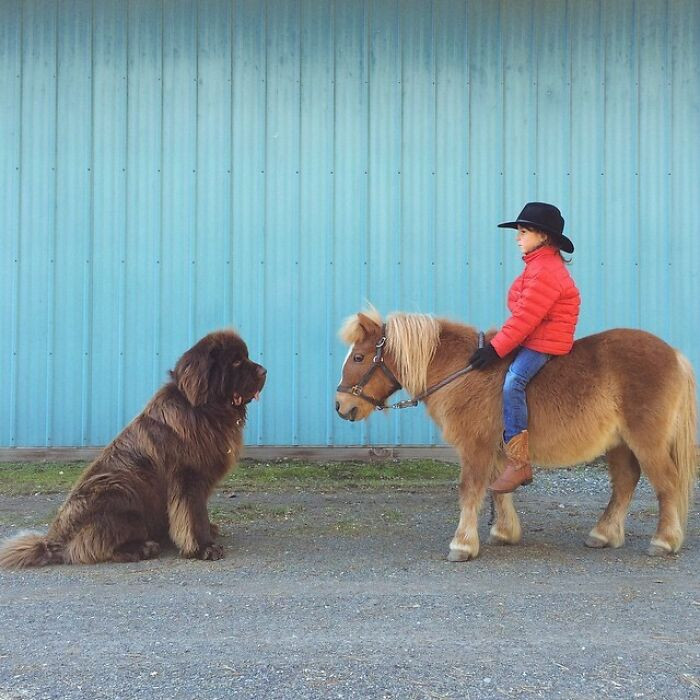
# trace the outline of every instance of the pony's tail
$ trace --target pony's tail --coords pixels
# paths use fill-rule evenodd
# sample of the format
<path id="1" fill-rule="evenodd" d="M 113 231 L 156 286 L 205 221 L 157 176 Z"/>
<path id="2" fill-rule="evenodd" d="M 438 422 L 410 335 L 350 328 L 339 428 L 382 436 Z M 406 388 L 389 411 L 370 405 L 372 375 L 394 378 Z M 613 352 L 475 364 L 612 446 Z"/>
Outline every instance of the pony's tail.
<path id="1" fill-rule="evenodd" d="M 678 512 L 681 526 L 684 532 L 687 522 L 688 512 L 693 502 L 695 484 L 697 473 L 696 438 L 696 423 L 697 417 L 695 376 L 691 364 L 682 354 L 678 352 L 678 359 L 685 376 L 682 398 L 676 420 L 676 427 L 671 446 L 671 457 L 678 471 L 679 483 L 679 495 Z"/>
<path id="2" fill-rule="evenodd" d="M 15 569 L 64 563 L 63 544 L 55 542 L 49 542 L 46 536 L 30 532 L 25 532 L 4 542 L 0 548 L 0 568 Z"/>

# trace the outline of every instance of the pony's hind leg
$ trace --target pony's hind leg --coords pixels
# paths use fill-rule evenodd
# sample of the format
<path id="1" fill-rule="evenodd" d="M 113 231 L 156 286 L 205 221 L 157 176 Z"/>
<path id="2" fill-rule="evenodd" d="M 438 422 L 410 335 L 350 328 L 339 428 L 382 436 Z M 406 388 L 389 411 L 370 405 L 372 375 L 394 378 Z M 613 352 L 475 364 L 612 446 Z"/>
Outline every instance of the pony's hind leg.
<path id="1" fill-rule="evenodd" d="M 492 493 L 494 509 L 494 521 L 490 530 L 489 544 L 505 545 L 518 543 L 522 536 L 520 521 L 514 507 L 513 502 L 512 493 L 506 493 L 502 494 Z"/>
<path id="2" fill-rule="evenodd" d="M 604 512 L 594 527 L 590 532 L 585 542 L 586 546 L 594 548 L 612 547 L 616 548 L 622 546 L 625 540 L 624 524 L 629 505 L 640 476 L 640 467 L 636 457 L 627 445 L 621 445 L 611 450 L 606 454 L 612 491 L 610 500 Z"/>
<path id="3" fill-rule="evenodd" d="M 656 532 L 647 551 L 650 556 L 658 556 L 678 552 L 682 545 L 684 537 L 684 531 L 679 510 L 679 506 L 682 497 L 678 471 L 668 451 L 663 446 L 658 446 L 653 450 L 642 452 L 635 450 L 642 471 L 648 478 L 656 493 L 659 505 L 659 518 Z"/>

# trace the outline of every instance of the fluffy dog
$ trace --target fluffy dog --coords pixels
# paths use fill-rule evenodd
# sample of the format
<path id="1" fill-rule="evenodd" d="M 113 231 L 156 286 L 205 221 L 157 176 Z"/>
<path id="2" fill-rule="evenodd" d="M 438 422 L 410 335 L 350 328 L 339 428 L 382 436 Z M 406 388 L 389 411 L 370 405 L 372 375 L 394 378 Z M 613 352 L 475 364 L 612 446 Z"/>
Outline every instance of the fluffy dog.
<path id="1" fill-rule="evenodd" d="M 247 403 L 258 396 L 265 382 L 266 369 L 249 359 L 246 345 L 236 332 L 226 330 L 208 334 L 183 355 L 170 373 L 171 379 L 155 394 L 142 411 L 85 470 L 60 509 L 46 536 L 31 533 L 21 534 L 5 543 L 0 552 L 0 567 L 19 568 L 52 564 L 138 561 L 156 556 L 160 550 L 159 541 L 173 540 L 183 557 L 216 560 L 223 556 L 223 547 L 213 542 L 218 530 L 209 520 L 206 503 L 214 487 L 236 462 L 241 448 Z"/>

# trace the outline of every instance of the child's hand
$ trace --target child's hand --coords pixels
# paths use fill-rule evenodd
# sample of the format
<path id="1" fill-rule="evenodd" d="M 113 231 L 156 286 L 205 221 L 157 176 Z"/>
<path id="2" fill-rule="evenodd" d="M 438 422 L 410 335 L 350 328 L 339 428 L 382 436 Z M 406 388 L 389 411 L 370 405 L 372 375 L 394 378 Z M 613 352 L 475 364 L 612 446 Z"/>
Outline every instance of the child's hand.
<path id="1" fill-rule="evenodd" d="M 497 361 L 499 357 L 492 345 L 488 342 L 484 347 L 476 350 L 470 358 L 469 361 L 470 365 L 475 369 L 484 369 Z"/>

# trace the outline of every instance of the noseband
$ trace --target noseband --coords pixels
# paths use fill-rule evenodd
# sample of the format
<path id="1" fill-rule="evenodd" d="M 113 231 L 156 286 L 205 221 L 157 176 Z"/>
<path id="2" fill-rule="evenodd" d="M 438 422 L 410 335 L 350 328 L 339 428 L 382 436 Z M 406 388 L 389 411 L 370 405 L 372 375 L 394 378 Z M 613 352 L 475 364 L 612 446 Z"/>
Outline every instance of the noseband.
<path id="1" fill-rule="evenodd" d="M 385 408 L 385 400 L 379 400 L 364 393 L 364 389 L 374 373 L 376 369 L 381 369 L 392 385 L 391 390 L 388 395 L 390 395 L 403 387 L 383 361 L 383 353 L 386 342 L 386 328 L 384 323 L 381 330 L 381 336 L 375 346 L 375 355 L 373 359 L 372 364 L 362 377 L 358 383 L 352 386 L 338 385 L 337 391 L 341 393 L 346 393 L 363 399 L 374 405 L 379 411 Z"/>
<path id="2" fill-rule="evenodd" d="M 372 365 L 363 376 L 358 383 L 351 387 L 338 384 L 337 391 L 341 393 L 347 393 L 360 398 L 374 405 L 377 410 L 398 409 L 416 406 L 421 401 L 457 378 L 473 370 L 471 364 L 451 374 L 412 399 L 403 400 L 389 406 L 385 405 L 386 399 L 379 400 L 364 393 L 364 388 L 377 368 L 382 370 L 392 384 L 391 389 L 386 398 L 403 387 L 392 372 L 385 364 L 383 358 L 383 352 L 386 342 L 386 327 L 383 323 L 380 338 L 375 346 L 376 350 Z M 478 347 L 482 348 L 484 344 L 484 332 L 478 332 Z"/>

